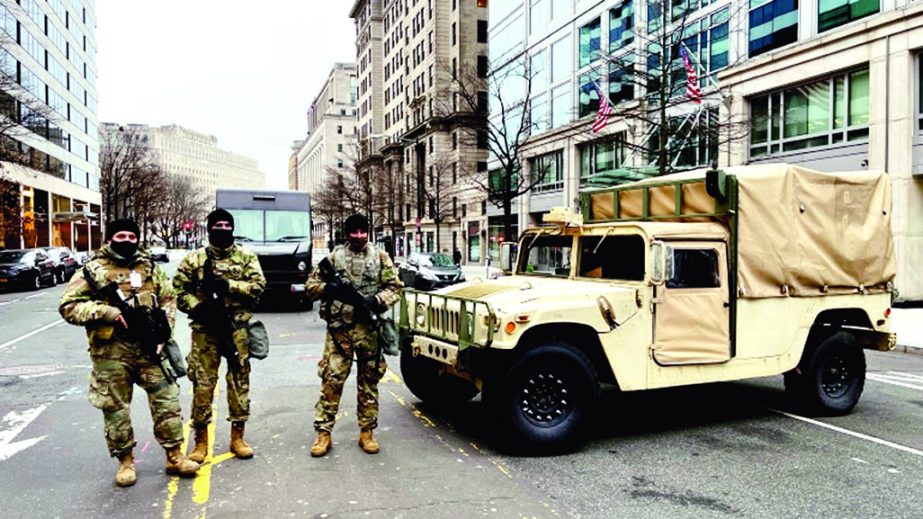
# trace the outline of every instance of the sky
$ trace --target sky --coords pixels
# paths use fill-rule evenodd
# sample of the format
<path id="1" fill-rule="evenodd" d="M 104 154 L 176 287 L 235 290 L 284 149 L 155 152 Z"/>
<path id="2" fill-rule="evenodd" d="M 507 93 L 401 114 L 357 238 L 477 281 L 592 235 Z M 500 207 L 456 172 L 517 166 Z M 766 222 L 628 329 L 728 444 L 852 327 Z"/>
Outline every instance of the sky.
<path id="1" fill-rule="evenodd" d="M 336 62 L 355 62 L 355 28 L 348 14 L 353 0 L 263 0 L 259 2 L 238 0 L 96 0 L 97 29 L 98 105 L 100 122 L 134 123 L 155 126 L 175 124 L 217 137 L 219 148 L 257 159 L 271 189 L 286 189 L 288 160 L 293 140 L 304 138 L 307 129 L 306 112 Z"/>

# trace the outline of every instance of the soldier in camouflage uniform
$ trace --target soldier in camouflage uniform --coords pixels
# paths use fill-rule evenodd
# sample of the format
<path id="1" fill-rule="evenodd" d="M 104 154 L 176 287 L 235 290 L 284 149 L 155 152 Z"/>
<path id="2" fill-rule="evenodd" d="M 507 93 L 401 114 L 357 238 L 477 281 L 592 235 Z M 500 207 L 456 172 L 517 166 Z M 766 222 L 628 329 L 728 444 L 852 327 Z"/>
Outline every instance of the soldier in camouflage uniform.
<path id="1" fill-rule="evenodd" d="M 349 374 L 354 356 L 357 363 L 358 422 L 360 427 L 359 444 L 366 453 L 373 454 L 380 450 L 372 431 L 377 427 L 378 411 L 378 383 L 386 371 L 386 364 L 379 347 L 377 332 L 362 315 L 366 308 L 381 313 L 399 300 L 402 286 L 394 266 L 387 253 L 368 243 L 368 219 L 356 213 L 346 220 L 345 229 L 348 239 L 348 246 L 337 246 L 328 258 L 336 271 L 345 273 L 346 278 L 365 300 L 364 310 L 342 303 L 344 287 L 340 282 L 324 282 L 316 268 L 306 283 L 306 291 L 312 299 L 324 298 L 321 316 L 329 322 L 323 357 L 318 366 L 318 375 L 323 380 L 319 398 L 316 405 L 314 426 L 318 434 L 311 448 L 311 455 L 317 457 L 325 455 L 332 446 L 331 434 L 345 382 Z"/>
<path id="2" fill-rule="evenodd" d="M 114 282 L 130 306 L 160 307 L 165 311 L 172 328 L 175 312 L 175 295 L 163 271 L 155 265 L 148 255 L 138 250 L 139 226 L 132 220 L 115 220 L 106 226 L 106 245 L 101 248 L 97 256 L 73 276 L 62 297 L 58 310 L 69 324 L 85 326 L 89 341 L 89 350 L 93 366 L 89 392 L 89 401 L 103 412 L 105 433 L 109 452 L 120 461 L 116 476 L 116 484 L 121 487 L 130 486 L 137 482 L 132 449 L 136 444 L 130 418 L 130 406 L 134 383 L 147 391 L 154 427 L 154 436 L 167 452 L 166 472 L 191 477 L 200 465 L 184 457 L 180 447 L 183 435 L 178 385 L 168 383 L 159 365 L 142 352 L 140 344 L 129 338 L 129 329 L 136 324 L 124 316 L 121 310 L 94 289 L 84 276 L 89 275 L 98 289 Z"/>
<path id="3" fill-rule="evenodd" d="M 207 222 L 209 245 L 198 249 L 185 257 L 174 276 L 173 285 L 177 292 L 179 310 L 188 314 L 192 321 L 192 349 L 187 358 L 189 379 L 193 382 L 194 392 L 192 419 L 195 432 L 195 445 L 189 458 L 201 463 L 208 454 L 208 426 L 212 418 L 212 403 L 216 387 L 223 346 L 232 352 L 225 378 L 229 411 L 228 421 L 232 421 L 230 450 L 240 459 L 253 458 L 253 449 L 244 439 L 244 426 L 250 415 L 249 384 L 250 365 L 247 344 L 247 324 L 265 288 L 266 281 L 255 253 L 233 240 L 234 219 L 230 213 L 220 208 L 208 215 Z M 225 333 L 220 329 L 233 326 L 233 332 Z M 211 267 L 211 274 L 206 274 L 206 266 Z M 228 345 L 222 345 L 220 341 L 227 341 Z"/>

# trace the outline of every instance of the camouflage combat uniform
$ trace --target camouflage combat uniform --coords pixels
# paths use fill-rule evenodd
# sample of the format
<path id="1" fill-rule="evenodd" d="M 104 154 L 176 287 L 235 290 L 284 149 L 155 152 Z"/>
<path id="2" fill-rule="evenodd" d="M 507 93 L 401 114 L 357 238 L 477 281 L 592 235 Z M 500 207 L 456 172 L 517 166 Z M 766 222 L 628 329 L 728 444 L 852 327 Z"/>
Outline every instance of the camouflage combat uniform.
<path id="1" fill-rule="evenodd" d="M 105 432 L 109 452 L 114 458 L 129 453 L 136 444 L 130 418 L 130 407 L 134 383 L 147 391 L 156 440 L 166 449 L 179 446 L 183 440 L 183 436 L 178 386 L 167 382 L 159 366 L 144 355 L 138 344 L 126 340 L 120 324 L 114 320 L 122 313 L 108 301 L 98 298 L 86 280 L 82 271 L 78 270 L 65 289 L 59 308 L 61 315 L 70 324 L 85 326 L 89 341 L 89 350 L 93 366 L 88 399 L 96 407 L 103 411 Z M 134 294 L 138 300 L 129 299 L 129 305 L 160 306 L 167 314 L 171 327 L 174 322 L 176 305 L 174 292 L 162 270 L 143 252 L 127 264 L 115 256 L 108 246 L 104 246 L 93 261 L 84 266 L 100 288 L 114 281 L 126 296 Z M 129 277 L 132 270 L 142 276 L 142 287 L 132 290 Z"/>
<path id="2" fill-rule="evenodd" d="M 354 355 L 357 361 L 358 422 L 361 429 L 373 429 L 377 427 L 378 411 L 378 382 L 383 376 L 387 367 L 378 347 L 377 333 L 366 324 L 354 322 L 353 307 L 334 300 L 325 311 L 328 326 L 323 357 L 318 366 L 318 375 L 322 380 L 320 396 L 315 408 L 314 428 L 318 431 L 332 432 L 343 388 L 350 371 Z M 390 306 L 399 301 L 402 286 L 395 268 L 387 254 L 368 244 L 364 252 L 355 253 L 346 246 L 338 246 L 328 257 L 336 271 L 344 271 L 351 284 L 364 296 L 375 295 L 383 305 Z M 306 291 L 314 299 L 322 298 L 324 283 L 316 268 L 306 283 Z"/>
<path id="3" fill-rule="evenodd" d="M 214 275 L 229 280 L 229 294 L 225 297 L 224 305 L 232 312 L 236 326 L 234 340 L 242 367 L 236 371 L 229 369 L 226 377 L 229 412 L 228 421 L 245 422 L 250 415 L 249 384 L 250 365 L 246 343 L 247 332 L 244 325 L 250 320 L 266 283 L 256 254 L 238 243 L 226 249 L 209 246 L 200 248 L 186 256 L 181 263 L 173 279 L 173 285 L 176 290 L 179 310 L 188 314 L 205 298 L 202 289 L 205 278 L 205 264 L 209 254 L 212 259 Z M 212 418 L 212 401 L 217 381 L 221 357 L 215 337 L 207 331 L 204 325 L 192 315 L 192 348 L 187 358 L 188 366 L 188 375 L 194 386 L 192 417 L 193 426 L 200 427 L 210 423 Z"/>

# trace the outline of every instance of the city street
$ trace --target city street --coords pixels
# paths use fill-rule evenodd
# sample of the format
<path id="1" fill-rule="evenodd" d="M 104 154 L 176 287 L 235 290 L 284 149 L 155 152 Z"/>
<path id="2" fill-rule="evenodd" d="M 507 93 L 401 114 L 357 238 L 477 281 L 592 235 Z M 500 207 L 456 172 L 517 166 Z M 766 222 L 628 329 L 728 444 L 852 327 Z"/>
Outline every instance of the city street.
<path id="1" fill-rule="evenodd" d="M 380 455 L 368 456 L 356 444 L 354 375 L 347 384 L 331 454 L 319 459 L 309 457 L 313 410 L 320 383 L 315 371 L 322 349 L 324 325 L 315 312 L 292 312 L 273 307 L 260 314 L 273 341 L 269 359 L 253 363 L 252 415 L 247 436 L 257 453 L 252 461 L 235 460 L 228 452 L 229 433 L 223 380 L 219 385 L 217 430 L 212 458 L 192 481 L 163 475 L 164 452 L 154 441 L 144 393 L 136 387 L 133 410 L 139 480 L 135 487 L 120 490 L 112 483 L 117 463 L 107 456 L 100 412 L 86 401 L 90 366 L 84 330 L 62 322 L 56 308 L 64 286 L 0 295 L 0 517 L 288 517 L 659 517 L 918 517 L 923 509 L 923 355 L 868 352 L 869 373 L 864 396 L 851 416 L 812 420 L 788 412 L 780 377 L 635 394 L 606 394 L 591 420 L 588 438 L 570 454 L 548 457 L 511 456 L 499 450 L 487 413 L 477 400 L 459 409 L 443 410 L 422 406 L 403 385 L 396 357 L 381 384 Z M 185 316 L 179 317 L 175 336 L 188 350 L 190 332 Z M 192 386 L 182 378 L 182 406 L 187 420 Z M 176 259 L 165 268 L 172 274 Z"/>

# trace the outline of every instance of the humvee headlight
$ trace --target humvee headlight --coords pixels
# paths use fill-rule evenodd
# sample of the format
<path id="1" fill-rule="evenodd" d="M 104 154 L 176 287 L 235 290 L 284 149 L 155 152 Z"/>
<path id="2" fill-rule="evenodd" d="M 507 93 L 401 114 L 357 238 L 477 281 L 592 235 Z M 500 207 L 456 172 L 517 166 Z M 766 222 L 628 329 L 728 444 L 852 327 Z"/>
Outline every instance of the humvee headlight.
<path id="1" fill-rule="evenodd" d="M 426 307 L 421 303 L 417 305 L 415 313 L 415 321 L 417 326 L 421 327 L 425 325 L 426 321 Z"/>
<path id="2" fill-rule="evenodd" d="M 306 262 L 302 261 L 300 261 L 297 265 L 298 270 L 301 271 L 305 271 L 307 268 L 307 266 Z"/>

